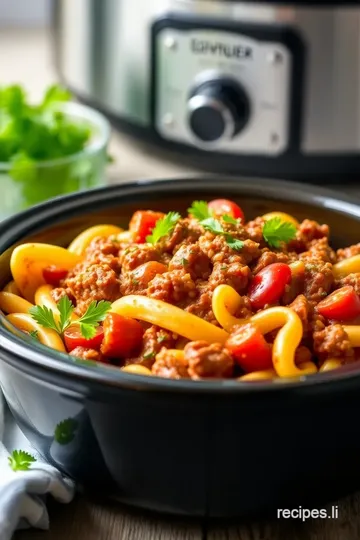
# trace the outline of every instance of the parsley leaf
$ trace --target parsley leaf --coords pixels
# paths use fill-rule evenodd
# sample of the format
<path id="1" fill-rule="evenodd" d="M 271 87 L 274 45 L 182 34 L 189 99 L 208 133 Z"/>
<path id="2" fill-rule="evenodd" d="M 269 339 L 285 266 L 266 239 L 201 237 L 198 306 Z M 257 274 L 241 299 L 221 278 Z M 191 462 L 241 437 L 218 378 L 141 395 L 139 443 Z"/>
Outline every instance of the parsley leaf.
<path id="1" fill-rule="evenodd" d="M 54 435 L 55 439 L 59 444 L 64 445 L 70 443 L 74 439 L 76 431 L 78 427 L 78 422 L 71 418 L 69 418 L 62 421 L 56 426 Z"/>
<path id="2" fill-rule="evenodd" d="M 244 242 L 240 240 L 234 238 L 224 230 L 221 224 L 217 219 L 213 218 L 208 218 L 199 222 L 207 230 L 211 232 L 216 235 L 223 235 L 229 247 L 233 249 L 238 251 L 242 249 Z"/>
<path id="3" fill-rule="evenodd" d="M 110 302 L 102 300 L 98 302 L 94 301 L 89 305 L 84 315 L 75 321 L 71 320 L 71 316 L 73 312 L 74 307 L 66 295 L 56 304 L 60 314 L 58 323 L 55 320 L 53 311 L 45 306 L 34 306 L 29 309 L 29 313 L 35 321 L 43 327 L 52 329 L 61 335 L 71 325 L 75 326 L 79 324 L 80 332 L 85 339 L 91 339 L 96 333 L 96 328 L 105 317 L 111 306 Z"/>
<path id="4" fill-rule="evenodd" d="M 288 243 L 291 240 L 295 238 L 296 234 L 296 229 L 295 225 L 291 223 L 286 221 L 282 221 L 280 217 L 276 217 L 264 222 L 263 228 L 263 236 L 266 242 L 272 247 L 279 248 L 282 242 Z"/>
<path id="5" fill-rule="evenodd" d="M 239 221 L 231 216 L 226 214 L 225 213 L 222 217 L 223 221 L 227 223 L 233 224 L 234 225 L 238 225 L 239 223 Z"/>
<path id="6" fill-rule="evenodd" d="M 32 463 L 36 462 L 36 459 L 30 454 L 22 450 L 14 450 L 8 458 L 9 465 L 13 471 L 17 472 L 18 471 L 28 471 Z"/>
<path id="7" fill-rule="evenodd" d="M 38 331 L 36 330 L 31 330 L 29 333 L 30 336 L 34 339 L 39 340 L 38 335 Z"/>
<path id="8" fill-rule="evenodd" d="M 29 309 L 29 313 L 34 320 L 43 327 L 51 329 L 60 334 L 61 330 L 55 320 L 53 311 L 46 306 L 34 306 Z"/>
<path id="9" fill-rule="evenodd" d="M 146 236 L 146 240 L 148 243 L 155 244 L 162 238 L 170 234 L 181 217 L 181 215 L 177 212 L 169 212 L 165 217 L 157 221 L 151 235 Z"/>
<path id="10" fill-rule="evenodd" d="M 192 206 L 187 210 L 189 214 L 190 215 L 200 221 L 204 220 L 208 218 L 212 217 L 212 215 L 211 211 L 208 206 L 208 203 L 205 201 L 193 201 Z"/>

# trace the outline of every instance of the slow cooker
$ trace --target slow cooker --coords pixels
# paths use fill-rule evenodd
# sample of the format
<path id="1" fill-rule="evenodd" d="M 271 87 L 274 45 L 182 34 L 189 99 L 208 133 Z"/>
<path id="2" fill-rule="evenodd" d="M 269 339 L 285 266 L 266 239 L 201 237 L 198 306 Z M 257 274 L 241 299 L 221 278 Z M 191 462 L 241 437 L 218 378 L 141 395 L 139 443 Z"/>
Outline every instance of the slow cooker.
<path id="1" fill-rule="evenodd" d="M 53 20 L 57 69 L 62 80 L 78 97 L 103 111 L 120 127 L 163 148 L 175 150 L 181 160 L 193 159 L 211 168 L 260 175 L 307 179 L 333 179 L 356 178 L 360 168 L 360 2 L 270 1 L 266 2 L 226 0 L 55 0 Z"/>

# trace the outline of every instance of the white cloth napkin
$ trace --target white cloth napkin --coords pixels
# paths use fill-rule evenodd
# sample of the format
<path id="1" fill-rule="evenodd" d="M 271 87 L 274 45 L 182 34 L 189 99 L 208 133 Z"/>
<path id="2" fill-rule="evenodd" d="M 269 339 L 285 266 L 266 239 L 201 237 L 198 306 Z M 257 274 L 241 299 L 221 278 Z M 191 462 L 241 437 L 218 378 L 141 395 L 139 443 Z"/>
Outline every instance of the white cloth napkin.
<path id="1" fill-rule="evenodd" d="M 15 529 L 24 528 L 31 526 L 46 530 L 49 526 L 49 519 L 46 504 L 46 495 L 50 494 L 58 501 L 64 503 L 70 502 L 74 495 L 74 485 L 69 479 L 63 478 L 55 468 L 45 463 L 42 459 L 30 445 L 9 414 L 0 387 L 0 540 L 10 540 Z M 13 471 L 9 464 L 9 456 L 14 449 L 26 451 L 36 458 L 36 462 L 32 463 L 29 471 Z"/>

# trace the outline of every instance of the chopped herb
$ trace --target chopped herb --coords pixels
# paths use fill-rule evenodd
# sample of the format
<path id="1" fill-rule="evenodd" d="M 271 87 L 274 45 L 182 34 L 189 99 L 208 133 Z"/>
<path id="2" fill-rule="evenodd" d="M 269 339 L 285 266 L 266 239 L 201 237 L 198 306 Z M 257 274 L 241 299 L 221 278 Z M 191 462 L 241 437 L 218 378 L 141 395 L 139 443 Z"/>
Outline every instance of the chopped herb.
<path id="1" fill-rule="evenodd" d="M 136 286 L 140 283 L 139 282 L 137 279 L 133 278 L 132 277 L 131 282 L 132 284 Z"/>
<path id="2" fill-rule="evenodd" d="M 282 221 L 279 217 L 275 217 L 265 222 L 263 226 L 263 236 L 266 242 L 272 247 L 279 248 L 283 242 L 287 243 L 296 237 L 296 228 L 294 224 L 286 221 Z"/>
<path id="3" fill-rule="evenodd" d="M 232 225 L 237 225 L 239 224 L 239 220 L 232 217 L 232 216 L 226 214 L 222 216 L 223 221 L 227 223 L 234 224 Z"/>
<path id="4" fill-rule="evenodd" d="M 226 265 L 222 265 L 224 266 L 221 266 L 221 270 L 227 270 L 228 267 Z"/>
<path id="5" fill-rule="evenodd" d="M 60 444 L 64 445 L 70 443 L 74 439 L 76 430 L 78 426 L 78 422 L 72 418 L 68 418 L 60 422 L 56 427 L 54 436 L 56 441 Z"/>
<path id="6" fill-rule="evenodd" d="M 22 450 L 14 450 L 10 456 L 8 457 L 8 461 L 11 468 L 14 472 L 21 471 L 25 471 L 29 470 L 32 463 L 36 462 L 36 459 L 29 453 Z"/>
<path id="7" fill-rule="evenodd" d="M 188 264 L 188 260 L 186 258 L 182 258 L 181 260 L 181 264 L 184 266 L 186 266 Z"/>
<path id="8" fill-rule="evenodd" d="M 189 215 L 190 215 L 200 221 L 202 221 L 208 218 L 212 217 L 212 213 L 208 206 L 207 202 L 205 201 L 193 201 L 192 205 L 188 210 Z"/>
<path id="9" fill-rule="evenodd" d="M 161 343 L 167 340 L 167 336 L 163 334 L 161 335 L 159 335 L 157 339 L 157 342 L 160 343 Z"/>
<path id="10" fill-rule="evenodd" d="M 169 212 L 165 217 L 157 221 L 151 235 L 146 236 L 146 240 L 148 243 L 155 244 L 162 238 L 170 234 L 181 217 L 181 215 L 177 212 Z"/>
<path id="11" fill-rule="evenodd" d="M 75 308 L 68 297 L 64 295 L 57 304 L 60 315 L 58 323 L 55 320 L 53 311 L 45 306 L 34 306 L 29 309 L 29 313 L 36 322 L 42 326 L 53 330 L 62 335 L 67 328 L 71 325 L 79 325 L 82 336 L 86 339 L 91 339 L 96 334 L 96 328 L 99 324 L 99 322 L 103 321 L 107 313 L 111 307 L 111 303 L 103 300 L 97 302 L 95 301 L 91 302 L 84 315 L 75 321 L 70 318 Z"/>
<path id="12" fill-rule="evenodd" d="M 325 297 L 329 294 L 325 291 L 323 291 L 319 293 L 321 295 L 319 296 Z"/>
<path id="13" fill-rule="evenodd" d="M 155 357 L 156 355 L 157 354 L 153 351 L 146 353 L 143 355 L 143 358 L 147 360 L 147 359 L 151 359 Z"/>
<path id="14" fill-rule="evenodd" d="M 208 218 L 199 222 L 205 229 L 217 235 L 224 235 L 225 239 L 228 246 L 237 251 L 242 249 L 244 242 L 240 240 L 234 238 L 224 230 L 221 224 L 217 219 L 213 218 Z"/>
<path id="15" fill-rule="evenodd" d="M 38 333 L 38 331 L 36 330 L 31 330 L 29 333 L 29 334 L 33 339 L 38 340 L 39 340 Z"/>

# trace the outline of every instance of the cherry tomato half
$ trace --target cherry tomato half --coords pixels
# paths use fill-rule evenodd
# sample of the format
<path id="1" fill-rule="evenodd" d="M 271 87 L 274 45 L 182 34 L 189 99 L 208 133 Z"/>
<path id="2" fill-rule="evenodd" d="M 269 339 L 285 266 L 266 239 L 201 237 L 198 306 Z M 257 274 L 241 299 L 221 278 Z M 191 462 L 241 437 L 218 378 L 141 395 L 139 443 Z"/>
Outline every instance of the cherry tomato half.
<path id="1" fill-rule="evenodd" d="M 66 269 L 54 266 L 50 266 L 43 269 L 43 277 L 46 282 L 47 283 L 54 286 L 58 286 L 61 280 L 65 278 L 68 274 L 68 270 Z"/>
<path id="2" fill-rule="evenodd" d="M 254 324 L 247 323 L 234 331 L 227 340 L 225 346 L 229 351 L 239 366 L 246 372 L 265 370 L 272 367 L 272 351 L 270 346 L 266 341 L 264 337 Z"/>
<path id="3" fill-rule="evenodd" d="M 360 314 L 360 299 L 352 286 L 344 286 L 337 290 L 336 290 L 317 304 L 317 309 L 320 314 L 327 318 L 340 321 L 353 319 Z"/>
<path id="4" fill-rule="evenodd" d="M 64 339 L 67 350 L 70 352 L 76 348 L 81 347 L 99 350 L 103 340 L 104 334 L 103 328 L 99 325 L 96 329 L 96 333 L 94 337 L 89 339 L 85 339 L 82 335 L 79 329 L 75 326 L 65 329 L 64 335 Z"/>
<path id="5" fill-rule="evenodd" d="M 144 331 L 140 323 L 131 318 L 114 313 L 108 313 L 103 323 L 104 333 L 104 338 L 101 347 L 101 352 L 106 356 L 112 358 L 126 358 L 130 357 L 138 351 L 142 345 L 142 338 Z"/>
<path id="6" fill-rule="evenodd" d="M 132 217 L 129 224 L 129 229 L 133 236 L 133 241 L 137 243 L 146 243 L 146 238 L 152 231 L 157 221 L 165 216 L 165 214 L 160 212 L 146 211 L 140 211 L 135 212 Z"/>
<path id="7" fill-rule="evenodd" d="M 283 295 L 286 286 L 290 283 L 292 275 L 289 265 L 282 263 L 274 263 L 269 265 L 255 275 L 250 284 L 248 295 L 254 309 L 262 309 L 265 305 L 275 303 Z"/>
<path id="8" fill-rule="evenodd" d="M 230 200 L 224 199 L 217 199 L 209 202 L 208 207 L 217 215 L 222 215 L 226 214 L 231 216 L 236 219 L 240 219 L 244 222 L 245 221 L 244 214 L 241 208 L 237 204 Z"/>

